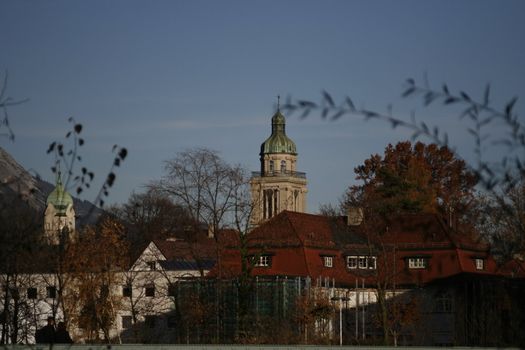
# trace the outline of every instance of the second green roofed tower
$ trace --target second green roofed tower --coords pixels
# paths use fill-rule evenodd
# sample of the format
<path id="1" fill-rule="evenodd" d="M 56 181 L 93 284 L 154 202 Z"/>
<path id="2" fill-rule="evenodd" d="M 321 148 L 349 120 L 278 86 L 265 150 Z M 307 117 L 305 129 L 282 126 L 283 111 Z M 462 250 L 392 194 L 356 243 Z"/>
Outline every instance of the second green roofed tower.
<path id="1" fill-rule="evenodd" d="M 260 160 L 261 164 L 260 171 L 252 173 L 252 177 L 250 181 L 252 201 L 254 208 L 251 220 L 252 224 L 257 225 L 285 210 L 300 212 L 306 212 L 307 181 L 305 173 L 296 171 L 297 157 L 297 151 L 295 143 L 286 135 L 286 120 L 280 111 L 278 102 L 277 112 L 272 116 L 272 131 L 270 137 L 263 142 L 260 149 Z"/>
<path id="2" fill-rule="evenodd" d="M 60 170 L 58 170 L 56 176 L 56 185 L 54 190 L 48 195 L 46 202 L 46 209 L 44 215 L 44 227 L 45 241 L 51 245 L 57 245 L 74 240 L 75 228 L 75 214 L 73 198 L 71 196 L 66 190 L 62 183 Z"/>

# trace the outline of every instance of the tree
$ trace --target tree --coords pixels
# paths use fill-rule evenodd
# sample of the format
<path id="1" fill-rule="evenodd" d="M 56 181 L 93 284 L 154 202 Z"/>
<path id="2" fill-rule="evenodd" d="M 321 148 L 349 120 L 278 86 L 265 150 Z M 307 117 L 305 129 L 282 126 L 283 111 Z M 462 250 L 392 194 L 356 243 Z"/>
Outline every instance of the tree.
<path id="1" fill-rule="evenodd" d="M 50 143 L 46 153 L 53 154 L 55 159 L 54 166 L 50 168 L 54 174 L 61 172 L 61 169 L 65 169 L 64 187 L 66 191 L 73 190 L 78 195 L 90 188 L 95 177 L 95 173 L 91 171 L 85 166 L 81 166 L 79 172 L 76 165 L 82 163 L 82 157 L 80 154 L 80 150 L 86 142 L 82 136 L 83 125 L 76 122 L 74 118 L 70 117 L 67 121 L 72 124 L 72 128 L 66 133 L 64 140 Z M 114 185 L 116 178 L 115 170 L 119 167 L 126 158 L 128 153 L 127 149 L 114 144 L 112 151 L 115 155 L 112 162 L 106 178 L 100 188 L 93 202 L 94 204 L 89 212 L 84 219 L 87 219 L 93 212 L 96 205 L 103 207 L 105 203 L 105 198 L 109 197 L 109 190 Z"/>
<path id="2" fill-rule="evenodd" d="M 511 255 L 508 251 L 515 247 L 523 248 L 525 229 L 523 222 L 524 213 L 522 201 L 516 199 L 516 194 L 522 194 L 525 175 L 525 125 L 515 109 L 517 97 L 513 97 L 502 107 L 495 107 L 491 99 L 491 85 L 487 85 L 480 100 L 477 100 L 464 91 L 452 92 L 445 83 L 440 89 L 432 88 L 425 76 L 425 82 L 422 86 L 413 79 L 408 79 L 402 96 L 407 97 L 415 96 L 420 97 L 426 107 L 439 102 L 446 108 L 462 108 L 458 118 L 469 123 L 465 130 L 472 136 L 475 161 L 465 163 L 466 169 L 475 175 L 479 185 L 488 199 L 477 213 L 481 219 L 489 215 L 488 224 L 477 228 L 485 231 L 491 243 L 496 244 L 495 251 L 507 252 L 502 255 Z M 348 96 L 338 105 L 329 93 L 323 91 L 320 102 L 299 99 L 294 101 L 290 98 L 282 108 L 291 113 L 295 111 L 305 117 L 313 111 L 319 111 L 323 119 L 336 120 L 346 115 L 362 117 L 366 120 L 378 120 L 388 123 L 393 129 L 402 128 L 412 131 L 412 139 L 426 138 L 439 147 L 446 147 L 450 150 L 454 149 L 451 145 L 447 131 L 416 118 L 414 111 L 407 117 L 393 115 L 391 105 L 385 113 L 363 108 L 357 108 L 352 99 Z M 493 150 L 497 147 L 501 147 L 501 156 L 493 162 L 485 158 L 485 149 Z M 462 154 L 454 151 L 455 158 L 460 159 Z M 393 189 L 404 184 L 393 182 Z M 364 195 L 355 192 L 355 196 L 358 200 Z M 477 202 L 478 208 L 484 203 Z M 519 322 L 511 327 L 519 326 Z M 410 187 L 406 191 L 410 194 Z"/>
<path id="3" fill-rule="evenodd" d="M 24 103 L 28 101 L 28 99 L 20 100 L 15 100 L 11 97 L 6 95 L 7 91 L 8 81 L 8 75 L 7 70 L 4 75 L 4 79 L 2 87 L 0 89 L 0 108 L 3 112 L 3 117 L 0 121 L 0 137 L 6 137 L 13 142 L 15 139 L 15 134 L 11 128 L 9 118 L 8 111 L 8 107 L 18 105 Z"/>
<path id="4" fill-rule="evenodd" d="M 38 237 L 41 227 L 38 217 L 32 208 L 26 203 L 18 200 L 18 193 L 6 193 L 0 206 L 0 283 L 2 287 L 0 291 L 0 344 L 16 343 L 27 338 L 24 334 L 25 325 L 36 325 L 37 320 L 31 319 L 27 313 L 29 305 L 24 302 L 20 295 L 29 286 L 30 282 L 27 273 L 39 266 L 33 257 L 39 253 L 40 244 Z"/>
<path id="5" fill-rule="evenodd" d="M 301 329 L 304 344 L 325 344 L 329 342 L 330 336 L 330 321 L 335 311 L 334 306 L 330 301 L 329 297 L 325 291 L 312 288 L 306 288 L 303 294 L 296 299 L 296 310 L 295 321 Z"/>
<path id="6" fill-rule="evenodd" d="M 73 320 L 84 331 L 87 339 L 91 341 L 99 340 L 99 333 L 102 333 L 104 342 L 110 342 L 110 330 L 116 317 L 116 313 L 121 304 L 121 297 L 117 290 L 122 284 L 120 277 L 120 272 L 127 268 L 129 263 L 127 251 L 127 245 L 124 239 L 123 225 L 110 219 L 106 219 L 95 228 L 86 227 L 78 242 L 72 245 L 67 254 L 68 270 L 74 278 L 74 283 L 71 283 L 69 291 L 69 300 L 75 302 L 78 311 Z"/>
<path id="7" fill-rule="evenodd" d="M 489 194 L 479 205 L 480 217 L 481 219 L 478 225 L 480 230 L 493 245 L 493 251 L 503 262 L 517 257 L 523 260 L 525 257 L 525 180 L 521 181 L 509 187 L 500 195 Z"/>
<path id="8" fill-rule="evenodd" d="M 216 257 L 215 273 L 218 280 L 219 287 L 216 301 L 217 329 L 216 341 L 220 341 L 219 333 L 222 311 L 221 280 L 223 276 L 221 257 L 223 253 L 223 247 L 227 244 L 237 244 L 240 253 L 241 273 L 239 277 L 238 292 L 241 297 L 238 307 L 239 323 L 239 333 L 247 333 L 250 327 L 249 302 L 248 296 L 253 289 L 253 279 L 250 272 L 255 261 L 248 255 L 246 236 L 255 205 L 250 198 L 249 181 L 247 174 L 240 166 L 228 164 L 214 151 L 208 149 L 196 148 L 179 153 L 171 160 L 167 161 L 165 167 L 166 175 L 157 183 L 151 187 L 168 195 L 178 205 L 186 209 L 194 226 L 192 233 L 196 235 L 203 223 L 207 226 L 215 241 Z M 237 234 L 236 242 L 230 242 L 228 237 L 222 237 L 227 228 L 235 230 Z"/>
<path id="9" fill-rule="evenodd" d="M 416 212 L 439 213 L 448 217 L 453 214 L 459 216 L 467 213 L 473 199 L 473 195 L 476 178 L 473 173 L 468 171 L 464 161 L 458 159 L 445 147 L 439 147 L 434 144 L 426 145 L 420 142 L 413 146 L 409 141 L 401 142 L 394 146 L 388 145 L 385 150 L 384 156 L 373 155 L 362 165 L 355 167 L 356 179 L 362 181 L 362 185 L 353 185 L 348 189 L 343 205 L 347 207 L 356 206 L 362 207 L 371 212 L 392 216 L 407 212 L 412 213 Z"/>
<path id="10" fill-rule="evenodd" d="M 176 157 L 166 162 L 165 167 L 166 175 L 153 187 L 170 196 L 178 204 L 186 208 L 194 223 L 205 223 L 212 229 L 213 233 L 217 233 L 219 229 L 227 223 L 228 215 L 232 213 L 235 202 L 234 197 L 236 189 L 239 185 L 239 179 L 240 167 L 227 164 L 215 151 L 203 148 L 197 148 L 178 153 Z"/>
<path id="11" fill-rule="evenodd" d="M 509 191 L 525 178 L 525 124 L 515 108 L 518 97 L 514 97 L 501 107 L 496 107 L 491 99 L 491 87 L 488 83 L 480 99 L 473 98 L 471 94 L 461 90 L 454 92 L 444 83 L 440 89 L 432 88 L 425 75 L 424 84 L 419 84 L 412 78 L 406 80 L 402 94 L 403 98 L 419 97 L 425 106 L 440 103 L 445 108 L 461 108 L 457 119 L 464 120 L 468 123 L 466 130 L 473 140 L 473 149 L 476 160 L 465 164 L 468 170 L 475 174 L 479 185 L 491 199 L 490 203 L 497 206 L 498 210 L 494 211 L 492 205 L 485 209 L 485 214 L 497 213 L 506 217 L 505 222 L 512 224 L 511 230 L 518 237 L 525 237 L 525 231 L 519 217 L 523 215 L 523 211 L 509 210 Z M 347 95 L 341 103 L 337 104 L 329 92 L 323 91 L 320 102 L 301 99 L 293 100 L 289 97 L 282 108 L 290 113 L 299 112 L 304 118 L 314 111 L 319 111 L 324 119 L 336 120 L 344 116 L 357 116 L 369 120 L 378 120 L 389 124 L 393 129 L 402 128 L 412 131 L 412 139 L 426 138 L 440 147 L 444 146 L 452 150 L 448 132 L 417 118 L 413 112 L 407 117 L 393 115 L 391 105 L 385 113 L 363 108 L 357 108 L 351 97 Z M 487 160 L 484 153 L 486 149 L 493 149 L 500 146 L 501 156 L 494 161 Z M 456 158 L 461 159 L 461 155 L 454 151 Z M 451 113 L 457 113 L 457 109 Z"/>
<path id="12" fill-rule="evenodd" d="M 174 203 L 172 199 L 165 193 L 153 189 L 149 189 L 143 193 L 133 193 L 125 204 L 119 207 L 114 208 L 112 211 L 118 218 L 129 225 L 127 238 L 130 242 L 132 251 L 139 253 L 136 249 L 143 249 L 145 244 L 157 239 L 164 239 L 175 236 L 186 239 L 191 237 L 179 237 L 185 235 L 187 226 L 193 227 L 194 224 L 186 210 L 183 206 Z"/>
<path id="13" fill-rule="evenodd" d="M 194 225 L 193 232 L 199 232 L 201 223 L 206 224 L 216 243 L 217 255 L 218 277 L 221 278 L 220 257 L 221 229 L 234 225 L 239 217 L 238 211 L 240 202 L 239 193 L 241 187 L 247 183 L 242 170 L 239 166 L 232 166 L 228 164 L 214 151 L 202 148 L 197 148 L 178 153 L 175 158 L 166 162 L 165 169 L 167 174 L 157 183 L 151 187 L 156 189 L 172 198 L 176 204 L 180 205 L 186 209 Z"/>

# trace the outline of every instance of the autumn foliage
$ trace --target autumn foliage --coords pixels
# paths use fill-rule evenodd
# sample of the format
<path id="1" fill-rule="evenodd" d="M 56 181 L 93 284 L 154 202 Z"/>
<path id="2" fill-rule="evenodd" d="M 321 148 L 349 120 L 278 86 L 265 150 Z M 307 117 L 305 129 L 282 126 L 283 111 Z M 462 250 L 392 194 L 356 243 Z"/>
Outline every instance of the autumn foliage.
<path id="1" fill-rule="evenodd" d="M 68 297 L 69 301 L 77 311 L 72 319 L 84 332 L 84 337 L 92 342 L 101 340 L 110 341 L 110 330 L 116 318 L 116 313 L 121 303 L 121 297 L 115 293 L 115 288 L 122 284 L 118 273 L 129 264 L 126 242 L 124 240 L 124 230 L 122 225 L 112 219 L 105 219 L 96 227 L 86 227 L 80 236 L 80 240 L 69 247 L 67 253 L 68 270 L 72 278 Z"/>
<path id="2" fill-rule="evenodd" d="M 358 206 L 382 215 L 392 215 L 404 213 L 416 213 L 420 212 L 442 214 L 448 214 L 453 213 L 461 215 L 466 213 L 473 198 L 473 194 L 476 178 L 474 174 L 469 172 L 464 161 L 459 159 L 446 147 L 440 147 L 434 144 L 426 145 L 420 141 L 413 145 L 408 141 L 398 143 L 394 146 L 389 144 L 386 148 L 383 156 L 376 154 L 365 160 L 364 164 L 355 168 L 356 179 L 363 182 L 359 185 L 350 186 L 346 193 L 344 200 L 345 207 Z"/>

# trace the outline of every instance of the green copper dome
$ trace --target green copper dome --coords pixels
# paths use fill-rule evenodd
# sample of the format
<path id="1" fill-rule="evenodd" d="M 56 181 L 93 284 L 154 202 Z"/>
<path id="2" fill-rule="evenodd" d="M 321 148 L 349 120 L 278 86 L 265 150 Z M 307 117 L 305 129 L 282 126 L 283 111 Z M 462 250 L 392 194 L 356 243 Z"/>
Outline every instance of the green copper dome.
<path id="1" fill-rule="evenodd" d="M 270 137 L 261 145 L 261 150 L 260 155 L 275 153 L 286 153 L 295 155 L 297 154 L 296 147 L 295 143 L 286 135 L 285 130 L 285 118 L 278 110 L 272 118 L 272 133 Z"/>
<path id="2" fill-rule="evenodd" d="M 65 190 L 63 186 L 60 178 L 60 174 L 58 174 L 55 189 L 51 192 L 47 198 L 46 205 L 53 204 L 59 215 L 65 215 L 68 207 L 73 205 L 73 200 L 70 194 Z"/>

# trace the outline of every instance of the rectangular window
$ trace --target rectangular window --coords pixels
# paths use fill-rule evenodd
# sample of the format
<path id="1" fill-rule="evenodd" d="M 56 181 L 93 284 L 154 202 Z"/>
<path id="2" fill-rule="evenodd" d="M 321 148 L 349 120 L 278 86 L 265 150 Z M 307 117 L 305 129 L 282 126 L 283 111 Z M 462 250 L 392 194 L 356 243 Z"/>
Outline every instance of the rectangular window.
<path id="1" fill-rule="evenodd" d="M 346 260 L 347 262 L 347 268 L 352 269 L 376 269 L 376 257 L 374 256 L 347 256 Z"/>
<path id="2" fill-rule="evenodd" d="M 148 268 L 149 270 L 154 271 L 156 270 L 156 262 L 154 261 L 149 261 L 148 263 L 147 261 Z"/>
<path id="3" fill-rule="evenodd" d="M 52 299 L 56 298 L 56 287 L 52 286 L 48 287 L 46 287 L 46 297 L 48 298 L 52 298 Z"/>
<path id="4" fill-rule="evenodd" d="M 408 264 L 410 269 L 422 269 L 426 268 L 426 259 L 424 258 L 420 258 L 409 258 L 408 260 Z"/>
<path id="5" fill-rule="evenodd" d="M 17 288 L 10 288 L 9 291 L 12 297 L 12 298 L 17 299 L 20 297 L 19 293 L 19 289 Z"/>
<path id="6" fill-rule="evenodd" d="M 358 259 L 358 265 L 359 269 L 367 269 L 368 267 L 368 258 L 365 256 L 360 256 Z"/>
<path id="7" fill-rule="evenodd" d="M 356 269 L 358 266 L 358 257 L 356 256 L 347 256 L 347 268 L 352 269 Z"/>
<path id="8" fill-rule="evenodd" d="M 155 328 L 156 322 L 156 316 L 152 315 L 147 315 L 149 316 L 145 316 L 145 326 L 148 328 Z"/>
<path id="9" fill-rule="evenodd" d="M 152 284 L 145 286 L 145 296 L 148 297 L 154 297 L 155 295 L 155 286 Z"/>
<path id="10" fill-rule="evenodd" d="M 484 268 L 484 259 L 480 258 L 476 258 L 475 261 L 476 269 L 479 270 L 483 270 Z"/>
<path id="11" fill-rule="evenodd" d="M 255 264 L 256 267 L 269 267 L 271 263 L 271 257 L 268 255 L 261 255 L 257 260 Z"/>
<path id="12" fill-rule="evenodd" d="M 132 287 L 130 285 L 126 285 L 122 287 L 122 293 L 123 297 L 126 297 L 131 298 L 132 296 Z"/>
<path id="13" fill-rule="evenodd" d="M 132 328 L 132 316 L 123 316 L 121 317 L 122 329 L 127 329 Z"/>
<path id="14" fill-rule="evenodd" d="M 333 267 L 333 257 L 331 256 L 324 256 L 323 258 L 323 262 L 325 267 L 329 267 L 329 268 Z"/>
<path id="15" fill-rule="evenodd" d="M 27 288 L 27 299 L 37 299 L 37 288 L 36 288 L 30 287 L 32 288 Z"/>
<path id="16" fill-rule="evenodd" d="M 368 257 L 368 268 L 371 269 L 376 269 L 376 260 L 377 260 L 375 256 L 372 256 Z"/>

